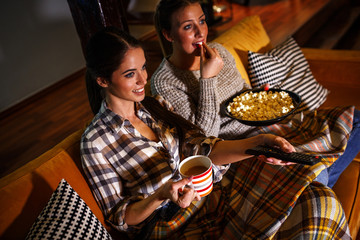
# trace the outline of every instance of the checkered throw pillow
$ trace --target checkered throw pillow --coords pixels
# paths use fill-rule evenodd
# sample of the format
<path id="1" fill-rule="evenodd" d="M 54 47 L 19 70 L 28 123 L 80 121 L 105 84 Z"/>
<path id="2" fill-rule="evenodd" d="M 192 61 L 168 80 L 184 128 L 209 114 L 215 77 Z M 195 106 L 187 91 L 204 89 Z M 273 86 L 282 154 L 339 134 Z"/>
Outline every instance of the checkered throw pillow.
<path id="1" fill-rule="evenodd" d="M 62 179 L 54 193 L 52 195 L 48 203 L 37 218 L 35 222 L 32 226 L 28 234 L 26 239 L 112 239 L 110 235 L 102 225 L 86 204 L 66 181 Z"/>
<path id="2" fill-rule="evenodd" d="M 248 51 L 248 58 L 249 64 L 248 71 L 251 84 L 254 89 L 268 83 L 269 83 L 271 87 L 277 87 L 295 92 L 301 97 L 302 103 L 298 111 L 307 110 L 316 110 L 326 99 L 329 91 L 319 84 L 314 78 L 307 62 L 300 48 L 293 38 L 289 37 L 286 41 L 264 54 Z"/>

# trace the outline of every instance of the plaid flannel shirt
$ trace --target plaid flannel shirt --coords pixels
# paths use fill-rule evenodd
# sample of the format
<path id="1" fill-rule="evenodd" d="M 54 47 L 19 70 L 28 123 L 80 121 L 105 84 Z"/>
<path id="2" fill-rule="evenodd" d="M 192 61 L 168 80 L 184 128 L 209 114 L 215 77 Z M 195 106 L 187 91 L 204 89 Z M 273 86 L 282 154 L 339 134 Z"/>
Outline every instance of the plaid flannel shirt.
<path id="1" fill-rule="evenodd" d="M 143 224 L 130 228 L 124 221 L 126 207 L 133 202 L 141 200 L 152 194 L 166 182 L 171 179 L 175 181 L 182 179 L 177 169 L 182 157 L 198 154 L 208 155 L 213 145 L 221 139 L 211 137 L 193 137 L 188 133 L 185 141 L 189 152 L 179 153 L 179 141 L 175 128 L 172 128 L 160 121 L 155 121 L 140 103 L 136 104 L 137 116 L 155 132 L 159 138 L 159 142 L 151 141 L 143 136 L 131 125 L 130 121 L 119 116 L 106 107 L 107 103 L 103 102 L 102 107 L 82 136 L 81 146 L 82 164 L 96 199 L 108 221 L 117 229 L 128 231 L 140 229 Z M 220 181 L 229 166 L 219 166 L 213 165 L 214 177 L 215 182 Z M 168 202 L 164 201 L 160 208 Z"/>

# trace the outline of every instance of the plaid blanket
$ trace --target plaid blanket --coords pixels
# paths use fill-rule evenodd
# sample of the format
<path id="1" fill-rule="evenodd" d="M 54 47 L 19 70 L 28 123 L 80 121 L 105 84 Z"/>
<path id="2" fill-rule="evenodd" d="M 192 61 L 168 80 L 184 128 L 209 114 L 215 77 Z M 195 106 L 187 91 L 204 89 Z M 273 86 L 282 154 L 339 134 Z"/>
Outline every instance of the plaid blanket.
<path id="1" fill-rule="evenodd" d="M 324 157 L 324 161 L 313 166 L 296 165 L 284 166 L 276 166 L 264 163 L 252 158 L 233 164 L 225 176 L 230 180 L 230 184 L 223 186 L 219 183 L 215 184 L 213 192 L 206 198 L 203 204 L 193 205 L 185 209 L 181 209 L 169 220 L 158 220 L 152 232 L 151 238 L 156 239 L 173 237 L 175 239 L 329 239 L 351 239 L 343 210 L 333 191 L 328 187 L 313 181 L 321 171 L 332 164 L 344 151 L 352 127 L 353 107 L 343 107 L 341 108 L 323 109 L 318 111 L 299 114 L 292 119 L 272 126 L 258 128 L 248 135 L 263 133 L 273 133 L 284 137 L 296 146 L 297 151 L 320 154 Z"/>

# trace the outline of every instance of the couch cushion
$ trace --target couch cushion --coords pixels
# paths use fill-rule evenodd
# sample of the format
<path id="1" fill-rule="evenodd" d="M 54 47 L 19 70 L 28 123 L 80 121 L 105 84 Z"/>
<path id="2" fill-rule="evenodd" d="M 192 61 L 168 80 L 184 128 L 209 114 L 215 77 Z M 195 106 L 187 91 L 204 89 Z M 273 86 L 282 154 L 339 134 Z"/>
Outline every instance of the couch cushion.
<path id="1" fill-rule="evenodd" d="M 317 82 L 313 76 L 308 63 L 303 54 L 300 48 L 293 38 L 290 37 L 279 45 L 264 54 L 249 51 L 248 55 L 249 67 L 248 65 L 249 71 L 248 70 L 251 86 L 254 88 L 260 87 L 266 83 L 269 83 L 271 87 L 278 87 L 295 92 L 301 96 L 302 103 L 298 111 L 307 110 L 315 110 L 325 101 L 329 92 L 321 85 Z"/>
<path id="2" fill-rule="evenodd" d="M 45 207 L 37 218 L 35 222 L 32 226 L 26 239 L 112 239 L 110 235 L 102 225 L 86 204 L 66 181 L 65 179 L 62 179 Z"/>
<path id="3" fill-rule="evenodd" d="M 247 54 L 249 49 L 254 52 L 264 52 L 268 51 L 271 47 L 270 40 L 262 24 L 259 16 L 255 15 L 245 18 L 228 30 L 215 39 L 213 40 L 223 45 L 233 56 L 235 60 L 238 69 L 241 75 L 247 82 L 250 85 L 248 74 L 247 73 L 248 60 Z"/>

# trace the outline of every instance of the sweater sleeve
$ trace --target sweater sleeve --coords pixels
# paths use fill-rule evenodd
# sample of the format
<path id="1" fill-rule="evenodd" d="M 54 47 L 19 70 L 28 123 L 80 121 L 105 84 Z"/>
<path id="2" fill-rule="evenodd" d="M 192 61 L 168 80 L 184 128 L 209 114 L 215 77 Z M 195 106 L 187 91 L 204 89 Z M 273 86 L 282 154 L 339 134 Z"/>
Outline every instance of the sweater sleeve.
<path id="1" fill-rule="evenodd" d="M 153 95 L 160 95 L 169 102 L 174 108 L 175 112 L 190 121 L 202 128 L 206 136 L 218 136 L 221 123 L 221 119 L 219 113 L 220 109 L 220 105 L 218 101 L 216 84 L 217 80 L 217 77 L 206 79 L 198 79 L 192 72 L 171 68 L 165 59 L 151 78 L 151 90 Z"/>
<path id="2" fill-rule="evenodd" d="M 216 85 L 216 77 L 212 78 L 206 79 L 200 79 L 200 83 L 199 100 L 197 110 L 198 112 L 196 118 L 195 124 L 202 128 L 206 136 L 213 136 L 218 137 L 220 129 L 221 122 L 220 113 L 219 115 L 220 109 L 220 104 L 218 100 L 218 97 Z"/>

